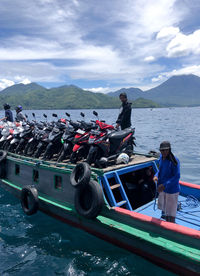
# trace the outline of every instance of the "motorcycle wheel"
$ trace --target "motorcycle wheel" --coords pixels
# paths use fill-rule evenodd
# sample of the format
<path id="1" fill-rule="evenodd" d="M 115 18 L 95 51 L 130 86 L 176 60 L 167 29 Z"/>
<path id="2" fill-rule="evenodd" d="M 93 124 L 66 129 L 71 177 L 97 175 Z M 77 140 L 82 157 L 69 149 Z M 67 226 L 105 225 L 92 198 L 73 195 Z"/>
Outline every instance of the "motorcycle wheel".
<path id="1" fill-rule="evenodd" d="M 77 152 L 72 152 L 71 156 L 70 157 L 70 162 L 74 164 L 77 162 L 78 158 L 77 159 L 78 155 L 77 157 Z"/>
<path id="2" fill-rule="evenodd" d="M 132 156 L 134 147 L 133 144 L 130 144 L 126 147 L 128 148 L 124 151 L 129 155 L 130 158 Z"/>
<path id="3" fill-rule="evenodd" d="M 15 153 L 18 154 L 22 153 L 23 145 L 23 143 L 19 143 L 17 147 L 16 148 Z"/>
<path id="4" fill-rule="evenodd" d="M 42 147 L 39 147 L 36 151 L 34 155 L 35 158 L 39 158 L 42 153 L 43 150 Z"/>
<path id="5" fill-rule="evenodd" d="M 98 153 L 98 148 L 96 147 L 92 147 L 94 148 L 90 148 L 86 161 L 89 165 L 90 165 L 96 162 Z"/>
<path id="6" fill-rule="evenodd" d="M 7 147 L 7 151 L 14 153 L 16 145 L 17 144 L 9 144 L 8 149 Z"/>
<path id="7" fill-rule="evenodd" d="M 10 144 L 10 141 L 5 141 L 4 145 L 3 146 L 3 150 L 7 151 Z"/>
<path id="8" fill-rule="evenodd" d="M 86 156 L 86 150 L 84 146 L 81 147 L 77 150 L 79 151 L 73 152 L 72 153 L 70 157 L 70 162 L 73 163 L 77 163 L 75 162 L 80 161 L 85 158 L 86 158 L 87 154 Z"/>
<path id="9" fill-rule="evenodd" d="M 65 148 L 63 146 L 60 152 L 59 156 L 57 160 L 57 162 L 61 162 L 67 157 L 65 156 L 69 156 L 71 152 L 72 148 L 69 143 Z"/>
<path id="10" fill-rule="evenodd" d="M 45 151 L 42 159 L 45 160 L 51 159 L 49 158 L 53 155 L 52 150 L 52 145 L 48 145 Z"/>

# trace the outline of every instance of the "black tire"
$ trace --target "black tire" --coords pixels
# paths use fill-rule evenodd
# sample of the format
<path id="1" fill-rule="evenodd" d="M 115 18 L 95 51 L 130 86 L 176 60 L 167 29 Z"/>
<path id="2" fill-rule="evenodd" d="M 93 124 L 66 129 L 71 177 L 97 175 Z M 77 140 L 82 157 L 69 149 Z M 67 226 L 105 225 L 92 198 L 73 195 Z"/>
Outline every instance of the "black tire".
<path id="1" fill-rule="evenodd" d="M 86 162 L 82 162 L 82 163 L 77 164 L 75 168 L 73 170 L 70 176 L 70 181 L 72 186 L 76 188 L 80 186 L 88 184 L 90 180 L 91 172 L 90 166 Z"/>
<path id="2" fill-rule="evenodd" d="M 52 155 L 53 157 L 53 144 L 49 144 L 46 149 L 45 151 L 42 159 L 44 160 L 48 160 L 51 159 Z"/>
<path id="3" fill-rule="evenodd" d="M 16 148 L 15 153 L 18 154 L 22 153 L 23 145 L 25 143 L 21 142 L 20 142 Z"/>
<path id="4" fill-rule="evenodd" d="M 7 151 L 12 152 L 12 154 L 15 150 L 16 144 L 10 144 L 8 147 Z"/>
<path id="5" fill-rule="evenodd" d="M 6 151 L 2 150 L 0 150 L 0 163 L 1 163 L 6 159 L 7 153 Z"/>
<path id="6" fill-rule="evenodd" d="M 63 149 L 60 154 L 57 160 L 57 162 L 62 162 L 63 161 L 65 156 L 65 152 L 64 149 Z"/>
<path id="7" fill-rule="evenodd" d="M 36 188 L 31 186 L 27 186 L 23 188 L 21 192 L 21 205 L 23 210 L 25 214 L 30 216 L 31 215 L 35 214 L 38 210 L 39 201 L 38 198 L 38 192 Z"/>
<path id="8" fill-rule="evenodd" d="M 41 146 L 38 148 L 37 149 L 34 155 L 35 158 L 39 158 L 43 151 L 43 146 Z"/>
<path id="9" fill-rule="evenodd" d="M 6 140 L 3 146 L 3 150 L 7 151 L 10 144 L 10 140 Z"/>
<path id="10" fill-rule="evenodd" d="M 97 148 L 91 147 L 88 154 L 86 161 L 90 166 L 92 163 L 95 163 L 97 154 Z"/>
<path id="11" fill-rule="evenodd" d="M 79 187 L 75 192 L 75 199 L 74 197 L 75 204 L 75 208 L 78 214 L 85 217 L 89 219 L 93 219 L 97 217 L 100 213 L 102 209 L 104 202 L 103 193 L 100 184 L 95 181 L 91 180 L 87 185 Z"/>
<path id="12" fill-rule="evenodd" d="M 27 143 L 24 149 L 24 155 L 28 155 L 28 151 L 30 147 L 30 143 Z"/>
<path id="13" fill-rule="evenodd" d="M 72 147 L 70 143 L 69 143 L 67 144 L 66 145 L 66 146 L 63 145 L 60 152 L 59 156 L 57 160 L 57 162 L 61 162 L 67 157 L 65 156 L 69 156 L 72 150 Z"/>
<path id="14" fill-rule="evenodd" d="M 70 162 L 75 164 L 76 163 L 79 161 L 80 161 L 87 157 L 88 152 L 86 146 L 84 145 L 85 146 L 81 146 L 76 152 L 72 152 L 71 156 L 70 157 Z"/>
<path id="15" fill-rule="evenodd" d="M 71 156 L 70 157 L 70 161 L 72 164 L 76 164 L 77 160 L 78 160 L 78 156 L 77 152 L 72 152 Z"/>
<path id="16" fill-rule="evenodd" d="M 6 160 L 7 152 L 3 150 L 0 150 L 0 178 L 6 178 Z"/>

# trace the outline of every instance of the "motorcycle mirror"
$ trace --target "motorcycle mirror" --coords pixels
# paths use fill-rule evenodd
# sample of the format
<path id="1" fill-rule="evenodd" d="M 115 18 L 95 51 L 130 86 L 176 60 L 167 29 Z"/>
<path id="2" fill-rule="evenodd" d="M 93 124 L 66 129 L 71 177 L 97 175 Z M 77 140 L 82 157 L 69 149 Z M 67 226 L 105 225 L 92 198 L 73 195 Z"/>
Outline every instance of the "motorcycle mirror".
<path id="1" fill-rule="evenodd" d="M 79 114 L 83 117 L 85 117 L 85 114 L 82 112 Z"/>
<path id="2" fill-rule="evenodd" d="M 70 114 L 66 112 L 66 114 L 65 112 L 66 116 L 70 117 Z"/>
<path id="3" fill-rule="evenodd" d="M 35 119 L 35 113 L 32 113 L 32 115 Z"/>
<path id="4" fill-rule="evenodd" d="M 93 114 L 96 116 L 98 116 L 98 113 L 95 111 L 93 111 Z"/>
<path id="5" fill-rule="evenodd" d="M 43 117 L 47 118 L 47 115 L 45 114 L 43 114 Z"/>
<path id="6" fill-rule="evenodd" d="M 58 117 L 57 114 L 53 113 L 52 116 L 54 117 Z"/>

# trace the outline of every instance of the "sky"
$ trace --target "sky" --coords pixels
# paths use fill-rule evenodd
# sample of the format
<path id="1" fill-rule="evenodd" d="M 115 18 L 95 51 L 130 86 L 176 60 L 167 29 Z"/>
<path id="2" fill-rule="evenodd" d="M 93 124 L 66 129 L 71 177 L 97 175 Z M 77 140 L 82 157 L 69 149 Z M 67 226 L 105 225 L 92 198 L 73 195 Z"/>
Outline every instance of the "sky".
<path id="1" fill-rule="evenodd" d="M 0 90 L 12 85 L 19 83 L 27 84 L 31 82 L 35 82 L 48 88 L 72 84 L 91 91 L 107 93 L 125 87 L 136 87 L 146 90 L 156 86 L 163 82 L 173 75 L 190 74 L 200 75 L 200 0 L 99 0 L 0 0 Z"/>

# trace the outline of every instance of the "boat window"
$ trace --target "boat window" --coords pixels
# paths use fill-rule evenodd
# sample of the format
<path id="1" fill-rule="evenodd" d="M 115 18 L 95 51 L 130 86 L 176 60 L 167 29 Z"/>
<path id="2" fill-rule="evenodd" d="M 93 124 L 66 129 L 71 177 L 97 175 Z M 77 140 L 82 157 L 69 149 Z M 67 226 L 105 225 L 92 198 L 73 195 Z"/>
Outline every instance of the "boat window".
<path id="1" fill-rule="evenodd" d="M 39 171 L 34 169 L 33 170 L 33 181 L 35 182 L 39 182 Z"/>
<path id="2" fill-rule="evenodd" d="M 20 174 L 20 168 L 19 164 L 15 164 L 15 174 L 18 175 Z"/>
<path id="3" fill-rule="evenodd" d="M 62 177 L 57 175 L 56 174 L 54 178 L 55 184 L 55 189 L 61 190 L 62 188 Z"/>

